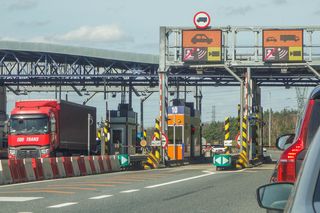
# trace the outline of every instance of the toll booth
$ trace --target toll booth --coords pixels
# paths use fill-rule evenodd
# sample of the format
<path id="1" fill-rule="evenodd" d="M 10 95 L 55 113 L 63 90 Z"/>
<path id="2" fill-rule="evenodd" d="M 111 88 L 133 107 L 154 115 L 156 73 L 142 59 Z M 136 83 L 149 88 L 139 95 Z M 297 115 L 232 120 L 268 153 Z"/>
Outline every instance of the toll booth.
<path id="1" fill-rule="evenodd" d="M 108 154 L 113 154 L 117 153 L 124 154 L 128 154 L 130 155 L 135 154 L 135 151 L 137 139 L 137 129 L 138 125 L 137 120 L 137 113 L 134 112 L 132 108 L 129 107 L 129 104 L 118 104 L 118 110 L 110 110 L 110 117 L 110 128 L 111 138 L 109 147 L 110 153 Z"/>
<path id="2" fill-rule="evenodd" d="M 168 137 L 169 141 L 168 148 L 168 155 L 171 160 L 183 160 L 198 157 L 200 156 L 200 127 L 201 123 L 200 118 L 200 113 L 194 108 L 194 104 L 189 102 L 185 102 L 182 100 L 173 100 L 173 106 L 168 107 Z"/>

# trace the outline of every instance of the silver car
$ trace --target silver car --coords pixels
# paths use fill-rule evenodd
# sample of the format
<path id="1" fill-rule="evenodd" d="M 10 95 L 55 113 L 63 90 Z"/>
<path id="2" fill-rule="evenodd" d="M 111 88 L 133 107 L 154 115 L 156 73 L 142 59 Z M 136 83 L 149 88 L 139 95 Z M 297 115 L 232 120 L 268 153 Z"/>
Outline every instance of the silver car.
<path id="1" fill-rule="evenodd" d="M 320 212 L 320 143 L 320 131 L 319 128 L 313 142 L 308 150 L 306 157 L 302 166 L 297 180 L 295 184 L 282 182 L 269 184 L 262 186 L 257 189 L 257 199 L 260 206 L 261 207 L 266 209 L 270 212 L 284 212 L 305 213 Z"/>

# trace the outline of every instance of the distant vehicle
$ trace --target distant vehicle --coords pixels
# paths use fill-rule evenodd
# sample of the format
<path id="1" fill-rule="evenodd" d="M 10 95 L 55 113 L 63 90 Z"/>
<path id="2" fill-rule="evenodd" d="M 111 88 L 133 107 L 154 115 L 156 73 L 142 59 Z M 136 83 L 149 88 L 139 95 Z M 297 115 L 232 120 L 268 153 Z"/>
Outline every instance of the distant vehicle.
<path id="1" fill-rule="evenodd" d="M 224 151 L 226 151 L 224 146 L 222 145 L 213 145 L 212 148 L 212 152 L 215 154 L 221 154 L 226 152 Z"/>
<path id="2" fill-rule="evenodd" d="M 311 93 L 306 103 L 303 115 L 298 122 L 295 134 L 288 134 L 280 136 L 277 140 L 276 144 L 278 149 L 284 150 L 280 157 L 277 165 L 276 165 L 274 173 L 271 178 L 271 182 L 296 182 L 297 175 L 304 160 L 306 153 L 309 148 L 318 128 L 319 128 L 320 124 L 320 86 L 316 86 Z"/>
<path id="3" fill-rule="evenodd" d="M 265 208 L 270 212 L 294 212 L 301 213 L 299 212 L 312 213 L 319 212 L 320 206 L 320 160 L 320 130 L 318 129 L 311 145 L 306 154 L 305 160 L 302 165 L 300 170 L 298 179 L 295 184 L 286 182 L 269 184 L 262 186 L 257 189 L 257 200 L 260 207 Z"/>
<path id="4" fill-rule="evenodd" d="M 207 35 L 203 34 L 197 34 L 192 38 L 191 42 L 194 44 L 199 43 L 205 43 L 209 44 L 213 42 L 213 39 L 207 37 Z"/>
<path id="5" fill-rule="evenodd" d="M 300 40 L 298 36 L 294 35 L 280 35 L 280 40 L 285 42 L 288 41 L 299 41 Z"/>
<path id="6" fill-rule="evenodd" d="M 276 42 L 278 40 L 274 37 L 267 37 L 266 41 L 269 42 Z"/>
<path id="7" fill-rule="evenodd" d="M 207 21 L 207 17 L 198 17 L 197 21 L 198 23 L 202 22 L 206 23 Z"/>
<path id="8" fill-rule="evenodd" d="M 21 101 L 16 101 L 15 108 L 11 111 L 11 115 L 7 125 L 8 133 L 8 155 L 9 159 L 38 158 L 61 156 L 69 156 L 75 154 L 88 154 L 88 137 L 90 132 L 90 150 L 94 151 L 96 142 L 96 108 L 65 101 L 49 100 L 25 100 Z M 92 125 L 90 125 L 90 131 L 88 134 L 88 114 L 91 114 Z"/>

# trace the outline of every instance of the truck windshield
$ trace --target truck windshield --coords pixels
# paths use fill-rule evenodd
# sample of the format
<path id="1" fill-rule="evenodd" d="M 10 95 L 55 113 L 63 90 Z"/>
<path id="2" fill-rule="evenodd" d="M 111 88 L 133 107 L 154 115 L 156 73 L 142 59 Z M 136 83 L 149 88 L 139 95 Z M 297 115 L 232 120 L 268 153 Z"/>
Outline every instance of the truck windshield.
<path id="1" fill-rule="evenodd" d="M 48 117 L 46 116 L 19 116 L 15 117 L 11 117 L 10 122 L 10 134 L 41 134 L 48 133 Z"/>

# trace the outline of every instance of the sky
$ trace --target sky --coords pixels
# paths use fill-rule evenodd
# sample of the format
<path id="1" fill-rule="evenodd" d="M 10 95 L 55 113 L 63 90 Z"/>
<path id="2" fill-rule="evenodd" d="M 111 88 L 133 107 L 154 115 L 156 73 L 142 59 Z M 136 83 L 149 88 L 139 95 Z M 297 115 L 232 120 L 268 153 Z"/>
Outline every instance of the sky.
<path id="1" fill-rule="evenodd" d="M 211 17 L 211 26 L 281 26 L 318 25 L 320 16 L 320 1 L 306 0 L 271 0 L 267 1 L 247 0 L 210 0 L 163 0 L 159 1 L 143 0 L 93 0 L 89 1 L 81 0 L 49 0 L 0 0 L 0 16 L 2 21 L 0 31 L 0 40 L 40 42 L 79 46 L 159 55 L 159 26 L 193 27 L 193 15 L 199 11 L 207 11 Z M 222 120 L 227 116 L 235 116 L 237 112 L 237 105 L 239 101 L 239 87 L 216 87 L 212 88 L 203 88 L 203 121 L 212 121 L 212 106 L 216 107 L 216 120 Z M 293 109 L 297 107 L 294 87 L 288 90 L 283 87 L 275 88 L 263 88 L 262 89 L 262 105 L 266 108 L 272 107 L 276 111 L 284 108 Z M 158 94 L 153 94 L 145 103 L 145 126 L 152 126 L 154 118 L 159 115 Z M 45 94 L 41 93 L 18 97 L 9 94 L 8 101 L 8 112 L 16 99 L 54 97 L 54 94 Z M 104 106 L 103 96 L 97 95 L 88 104 L 99 106 Z M 108 98 L 109 108 L 116 109 L 119 98 Z M 84 98 L 70 93 L 68 99 L 77 102 L 82 102 Z M 139 113 L 139 100 L 135 98 L 133 109 Z M 104 116 L 103 107 L 98 107 L 98 117 Z M 187 101 L 194 101 L 191 93 L 187 97 Z"/>

